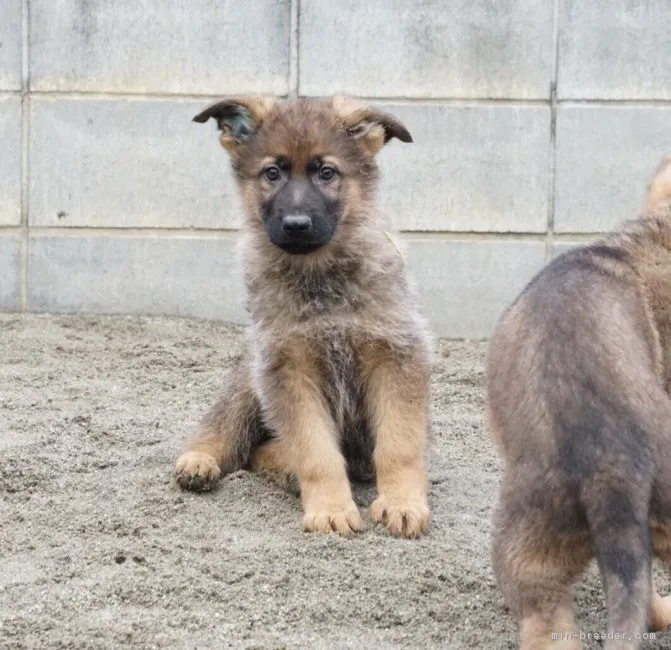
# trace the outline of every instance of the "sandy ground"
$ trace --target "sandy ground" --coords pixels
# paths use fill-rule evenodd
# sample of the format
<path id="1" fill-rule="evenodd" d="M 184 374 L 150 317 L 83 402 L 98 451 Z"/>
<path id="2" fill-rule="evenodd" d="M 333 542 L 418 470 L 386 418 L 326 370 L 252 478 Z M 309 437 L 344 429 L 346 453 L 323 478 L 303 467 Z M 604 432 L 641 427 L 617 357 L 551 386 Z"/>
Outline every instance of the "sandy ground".
<path id="1" fill-rule="evenodd" d="M 243 471 L 226 477 L 217 491 L 204 495 L 181 493 L 170 475 L 178 448 L 212 400 L 240 345 L 240 331 L 225 325 L 176 319 L 22 316 L 0 315 L 0 648 L 423 648 L 515 648 L 516 629 L 494 583 L 489 560 L 490 517 L 501 469 L 483 420 L 483 367 L 485 344 L 439 341 L 433 371 L 433 439 L 429 463 L 432 517 L 431 533 L 419 541 L 398 540 L 368 522 L 368 531 L 352 540 L 302 533 L 300 506 L 295 496 Z M 575 590 L 580 624 L 586 633 L 607 630 L 601 585 L 593 568 Z M 355 500 L 365 508 L 374 497 L 371 488 L 358 486 Z M 643 647 L 671 648 L 670 633 Z M 669 581 L 658 573 L 659 586 L 668 593 Z"/>

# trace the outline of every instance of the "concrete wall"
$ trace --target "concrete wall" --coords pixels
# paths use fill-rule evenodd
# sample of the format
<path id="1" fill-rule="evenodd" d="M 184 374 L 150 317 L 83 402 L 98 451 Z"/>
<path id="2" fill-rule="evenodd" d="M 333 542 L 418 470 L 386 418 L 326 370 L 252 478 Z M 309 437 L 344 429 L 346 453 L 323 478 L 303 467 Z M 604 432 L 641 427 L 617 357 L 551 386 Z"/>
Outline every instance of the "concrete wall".
<path id="1" fill-rule="evenodd" d="M 402 118 L 416 140 L 411 146 L 393 142 L 381 153 L 383 202 L 406 241 L 410 271 L 422 288 L 426 308 L 437 333 L 460 337 L 487 337 L 501 309 L 556 250 L 609 228 L 639 210 L 645 184 L 663 152 L 671 149 L 671 13 L 665 0 L 307 0 L 2 0 L 0 35 L 0 309 L 57 312 L 165 313 L 244 321 L 242 285 L 233 252 L 241 219 L 239 201 L 213 125 L 195 125 L 190 118 L 214 96 L 261 91 L 281 95 L 325 95 L 339 90 L 365 98 Z"/>

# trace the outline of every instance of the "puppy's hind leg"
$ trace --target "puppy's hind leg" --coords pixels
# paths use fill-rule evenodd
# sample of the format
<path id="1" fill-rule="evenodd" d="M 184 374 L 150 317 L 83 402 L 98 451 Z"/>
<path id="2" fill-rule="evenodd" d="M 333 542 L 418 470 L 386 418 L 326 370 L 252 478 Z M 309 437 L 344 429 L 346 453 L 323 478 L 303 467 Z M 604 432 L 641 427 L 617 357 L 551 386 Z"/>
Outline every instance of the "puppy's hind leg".
<path id="1" fill-rule="evenodd" d="M 602 578 L 608 610 L 608 631 L 613 632 L 614 638 L 606 641 L 605 647 L 609 650 L 633 650 L 639 648 L 643 633 L 647 631 L 651 612 L 651 567 L 652 559 L 649 520 L 649 490 L 637 483 L 634 472 L 620 477 L 606 476 L 602 482 L 596 472 L 584 496 L 588 524 L 592 535 L 594 552 Z M 645 470 L 636 467 L 639 476 L 645 476 Z"/>
<path id="2" fill-rule="evenodd" d="M 671 568 L 671 523 L 661 523 L 654 520 L 651 528 L 653 554 L 662 564 L 668 573 Z M 649 628 L 652 631 L 663 631 L 671 626 L 671 596 L 662 597 L 656 590 L 653 583 L 651 589 Z M 666 480 L 662 486 L 661 494 L 666 495 L 671 494 L 671 487 Z M 663 510 L 668 512 L 668 505 L 664 504 Z"/>
<path id="3" fill-rule="evenodd" d="M 260 405 L 254 393 L 247 358 L 243 356 L 236 367 L 229 372 L 224 389 L 218 400 L 201 421 L 198 433 L 188 440 L 176 464 L 176 476 L 178 484 L 183 488 L 195 491 L 211 490 L 221 475 L 238 470 L 248 463 L 253 448 L 269 435 L 262 422 Z"/>
<path id="4" fill-rule="evenodd" d="M 574 619 L 571 586 L 585 569 L 591 557 L 587 534 L 557 535 L 555 522 L 545 521 L 541 512 L 533 511 L 514 498 L 518 489 L 502 492 L 502 497 L 495 513 L 493 539 L 493 567 L 497 582 L 504 596 L 505 602 L 518 619 L 521 641 L 520 650 L 580 650 L 581 644 Z"/>
<path id="5" fill-rule="evenodd" d="M 249 470 L 259 473 L 280 487 L 298 495 L 300 492 L 296 476 L 291 472 L 289 463 L 285 457 L 283 448 L 280 442 L 276 439 L 271 439 L 256 447 L 252 453 L 248 467 Z"/>
<path id="6" fill-rule="evenodd" d="M 662 597 L 655 589 L 653 584 L 651 591 L 650 613 L 648 626 L 650 631 L 663 631 L 671 626 L 671 596 Z"/>

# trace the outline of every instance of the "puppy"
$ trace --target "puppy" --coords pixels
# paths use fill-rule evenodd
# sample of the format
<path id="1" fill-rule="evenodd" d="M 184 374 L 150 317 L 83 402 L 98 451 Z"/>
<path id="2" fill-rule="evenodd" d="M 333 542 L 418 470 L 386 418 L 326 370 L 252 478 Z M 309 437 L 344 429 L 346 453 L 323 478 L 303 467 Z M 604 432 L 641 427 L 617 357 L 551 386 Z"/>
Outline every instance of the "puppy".
<path id="1" fill-rule="evenodd" d="M 494 521 L 493 562 L 496 578 L 508 604 L 519 620 L 522 649 L 576 649 L 581 647 L 574 620 L 570 589 L 592 558 L 596 558 L 605 590 L 609 623 L 606 649 L 637 649 L 647 628 L 662 629 L 671 624 L 671 604 L 656 593 L 651 582 L 651 560 L 654 555 L 667 564 L 671 561 L 671 222 L 671 157 L 664 158 L 647 190 L 643 215 L 596 243 L 564 252 L 547 265 L 503 314 L 491 340 L 487 372 L 487 404 L 490 428 L 506 464 Z"/>
<path id="2" fill-rule="evenodd" d="M 403 258 L 386 232 L 375 202 L 378 174 L 375 156 L 389 140 L 413 141 L 406 127 L 393 116 L 344 97 L 279 101 L 266 97 L 242 97 L 217 101 L 194 118 L 196 122 L 216 121 L 242 197 L 246 218 L 242 249 L 250 319 L 245 350 L 237 367 L 229 374 L 224 391 L 176 462 L 177 481 L 184 489 L 209 489 L 222 475 L 243 468 L 289 475 L 297 479 L 304 509 L 303 529 L 349 536 L 365 527 L 352 495 L 350 479 L 376 479 L 377 497 L 371 507 L 371 516 L 395 535 L 416 538 L 427 528 L 429 516 L 424 459 L 428 420 L 429 335 L 405 275 Z"/>

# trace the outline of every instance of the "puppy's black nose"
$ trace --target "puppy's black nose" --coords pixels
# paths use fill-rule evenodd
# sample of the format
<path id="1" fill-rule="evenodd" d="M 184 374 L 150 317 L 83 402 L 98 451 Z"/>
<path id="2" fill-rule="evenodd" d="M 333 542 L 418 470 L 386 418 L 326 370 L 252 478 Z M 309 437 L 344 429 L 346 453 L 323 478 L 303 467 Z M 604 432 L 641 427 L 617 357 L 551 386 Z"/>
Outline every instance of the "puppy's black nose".
<path id="1" fill-rule="evenodd" d="M 282 228 L 286 234 L 290 235 L 307 234 L 312 228 L 312 221 L 310 217 L 306 215 L 287 215 L 282 218 Z"/>

